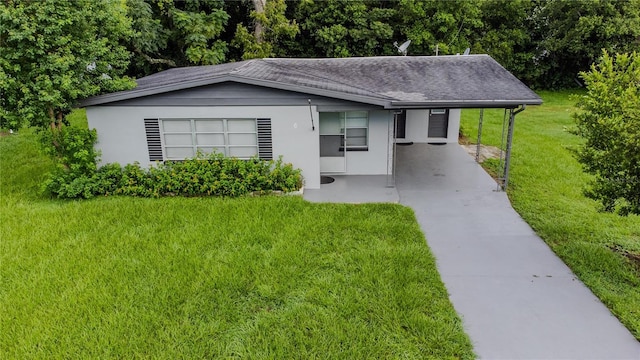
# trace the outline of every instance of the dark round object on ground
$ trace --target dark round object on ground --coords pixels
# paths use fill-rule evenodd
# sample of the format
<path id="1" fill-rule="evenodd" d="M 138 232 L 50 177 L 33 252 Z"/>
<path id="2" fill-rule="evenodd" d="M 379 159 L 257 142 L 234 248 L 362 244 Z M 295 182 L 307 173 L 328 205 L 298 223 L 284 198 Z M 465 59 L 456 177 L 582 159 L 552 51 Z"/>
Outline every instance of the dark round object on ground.
<path id="1" fill-rule="evenodd" d="M 334 182 L 335 180 L 335 178 L 328 176 L 321 176 L 321 184 L 329 184 Z"/>

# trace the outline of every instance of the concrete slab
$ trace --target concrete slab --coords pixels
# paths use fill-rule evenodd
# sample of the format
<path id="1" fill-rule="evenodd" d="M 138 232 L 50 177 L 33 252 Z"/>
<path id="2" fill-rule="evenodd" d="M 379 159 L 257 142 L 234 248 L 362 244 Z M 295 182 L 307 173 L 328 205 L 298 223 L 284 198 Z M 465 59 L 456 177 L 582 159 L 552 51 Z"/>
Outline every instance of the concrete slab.
<path id="1" fill-rule="evenodd" d="M 321 185 L 321 189 L 305 189 L 303 196 L 305 200 L 312 202 L 347 203 L 378 203 L 382 202 L 395 203 L 399 203 L 399 197 L 397 188 L 387 187 L 387 177 L 383 175 L 382 176 L 338 175 L 331 175 L 335 180 L 333 183 Z"/>
<path id="2" fill-rule="evenodd" d="M 436 258 L 439 270 L 454 306 L 463 319 L 464 325 L 474 344 L 476 353 L 483 359 L 640 359 L 640 344 L 590 291 L 573 274 L 570 270 L 514 211 L 505 193 L 496 191 L 497 185 L 475 161 L 457 144 L 437 145 L 416 144 L 398 147 L 396 182 L 401 204 L 412 207 Z"/>

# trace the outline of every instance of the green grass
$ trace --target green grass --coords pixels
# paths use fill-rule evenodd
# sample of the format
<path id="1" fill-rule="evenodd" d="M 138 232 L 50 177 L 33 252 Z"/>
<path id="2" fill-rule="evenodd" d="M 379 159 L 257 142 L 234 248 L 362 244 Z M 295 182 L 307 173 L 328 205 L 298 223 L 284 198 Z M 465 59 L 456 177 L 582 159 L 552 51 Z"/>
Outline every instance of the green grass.
<path id="1" fill-rule="evenodd" d="M 389 204 L 351 205 L 312 204 L 295 197 L 269 197 L 230 199 L 210 198 L 175 198 L 147 199 L 116 197 L 79 201 L 57 201 L 44 198 L 37 192 L 43 176 L 53 165 L 38 153 L 33 134 L 26 130 L 15 136 L 0 137 L 0 359 L 59 358 L 214 358 L 285 359 L 473 358 L 471 346 L 438 275 L 433 258 L 410 208 Z"/>
<path id="2" fill-rule="evenodd" d="M 583 196 L 583 188 L 589 179 L 573 156 L 571 150 L 580 144 L 580 139 L 566 130 L 573 127 L 571 116 L 573 105 L 569 92 L 542 92 L 543 106 L 529 107 L 516 118 L 511 171 L 508 193 L 514 207 L 520 214 L 578 276 L 609 308 L 636 337 L 640 340 L 640 268 L 633 264 L 623 253 L 640 254 L 640 216 L 621 217 L 614 214 L 598 212 L 598 203 Z M 503 110 L 485 110 L 482 143 L 499 147 Z M 462 125 L 470 139 L 476 140 L 477 134 L 478 111 L 464 110 Z"/>

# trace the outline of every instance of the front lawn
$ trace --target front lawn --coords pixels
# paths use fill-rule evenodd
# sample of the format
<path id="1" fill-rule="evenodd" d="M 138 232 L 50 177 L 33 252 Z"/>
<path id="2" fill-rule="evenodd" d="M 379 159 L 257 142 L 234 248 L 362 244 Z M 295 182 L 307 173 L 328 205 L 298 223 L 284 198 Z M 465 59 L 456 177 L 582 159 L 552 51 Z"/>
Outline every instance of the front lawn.
<path id="1" fill-rule="evenodd" d="M 31 134 L 27 131 L 0 139 L 0 359 L 52 358 L 262 358 L 284 359 L 473 358 L 471 346 L 437 272 L 433 258 L 410 208 L 390 204 L 354 205 L 311 204 L 295 197 L 223 198 L 172 198 L 150 199 L 111 197 L 82 201 L 54 201 L 38 196 L 38 184 L 51 164 L 38 153 Z"/>
<path id="2" fill-rule="evenodd" d="M 584 174 L 570 151 L 580 143 L 579 138 L 566 130 L 575 126 L 570 116 L 574 108 L 568 92 L 542 92 L 543 105 L 529 107 L 516 117 L 511 173 L 508 194 L 514 207 L 520 214 L 574 272 L 630 330 L 640 340 L 640 262 L 632 260 L 635 254 L 640 260 L 640 216 L 621 217 L 613 214 L 598 212 L 598 203 L 583 196 L 582 190 L 589 177 Z M 500 146 L 503 110 L 485 110 L 482 144 Z M 467 110 L 463 112 L 462 126 L 469 138 L 475 140 L 477 136 L 478 111 Z"/>

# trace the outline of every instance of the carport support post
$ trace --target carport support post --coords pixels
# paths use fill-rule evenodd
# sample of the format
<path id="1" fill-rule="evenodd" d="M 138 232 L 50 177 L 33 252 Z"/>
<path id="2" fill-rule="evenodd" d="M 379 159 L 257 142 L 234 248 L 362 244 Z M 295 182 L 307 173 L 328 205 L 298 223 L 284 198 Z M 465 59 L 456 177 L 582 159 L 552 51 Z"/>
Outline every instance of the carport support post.
<path id="1" fill-rule="evenodd" d="M 506 191 L 508 186 L 510 162 L 512 146 L 513 135 L 515 119 L 515 116 L 526 108 L 526 105 L 522 105 L 519 109 L 510 109 L 507 140 L 505 162 L 503 182 L 502 187 L 503 191 Z"/>
<path id="2" fill-rule="evenodd" d="M 475 160 L 478 164 L 480 159 L 481 143 L 481 138 L 483 121 L 483 117 L 484 109 L 480 109 L 479 123 L 478 127 L 478 131 L 477 142 Z"/>
<path id="3" fill-rule="evenodd" d="M 388 133 L 387 156 L 387 184 L 386 186 L 391 188 L 395 187 L 395 168 L 396 158 L 395 153 L 396 147 L 395 149 L 394 128 L 397 120 L 398 112 L 394 111 L 392 118 L 391 116 L 388 124 Z"/>

